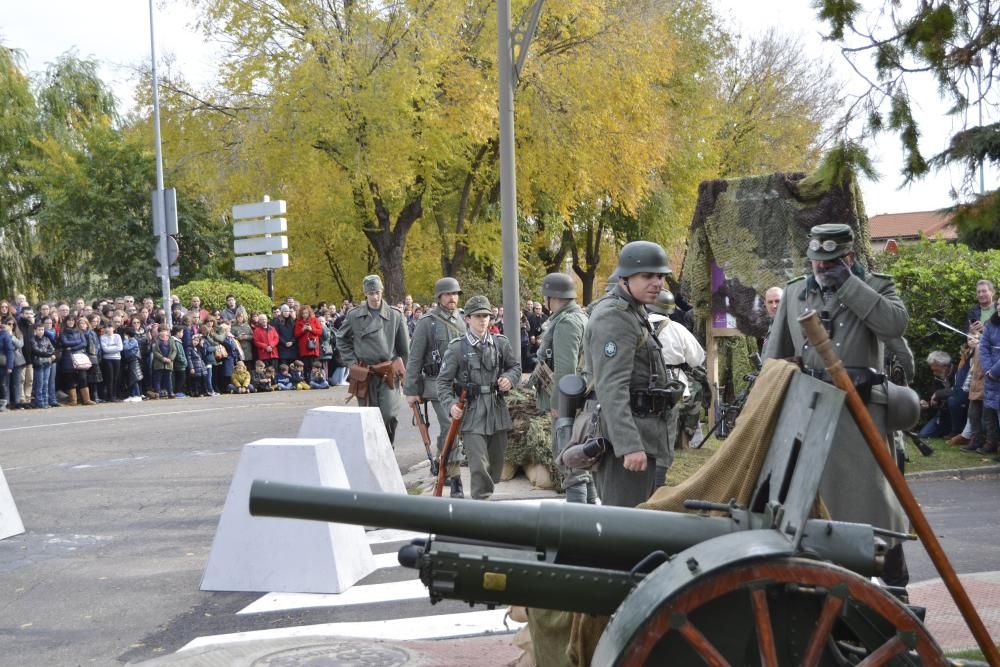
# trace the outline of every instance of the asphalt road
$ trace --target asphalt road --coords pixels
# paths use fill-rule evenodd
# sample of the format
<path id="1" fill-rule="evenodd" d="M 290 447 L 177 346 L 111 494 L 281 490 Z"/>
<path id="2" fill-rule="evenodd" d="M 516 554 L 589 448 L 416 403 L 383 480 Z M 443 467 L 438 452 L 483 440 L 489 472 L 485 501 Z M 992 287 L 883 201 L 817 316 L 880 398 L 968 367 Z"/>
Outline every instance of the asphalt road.
<path id="1" fill-rule="evenodd" d="M 343 405 L 344 388 L 330 390 L 107 405 L 0 414 L 0 462 L 27 533 L 0 541 L 0 665 L 114 665 L 170 653 L 197 636 L 260 628 L 234 613 L 260 595 L 200 592 L 199 584 L 241 446 L 262 437 L 294 437 L 306 409 L 322 405 Z M 1000 525 L 1000 482 L 994 480 L 922 481 L 912 485 L 960 573 L 1000 567 L 1000 545 L 996 539 Z M 396 456 L 402 471 L 425 458 L 408 414 L 401 414 Z M 936 576 L 918 544 L 906 547 L 914 582 Z M 282 613 L 269 620 L 276 625 L 316 622 L 327 611 Z M 425 600 L 413 600 L 395 611 L 402 616 L 430 612 Z"/>
<path id="2" fill-rule="evenodd" d="M 241 447 L 262 437 L 295 437 L 306 409 L 324 405 L 343 405 L 346 391 L 341 386 L 331 390 L 150 401 L 0 414 L 0 462 L 27 533 L 0 541 L 0 665 L 40 665 L 113 664 L 174 650 L 190 639 L 193 612 L 209 623 L 214 611 L 257 596 L 203 593 L 198 587 Z M 426 457 L 415 430 L 401 414 L 397 458 L 403 471 Z M 184 638 L 172 631 L 175 619 L 185 619 Z"/>

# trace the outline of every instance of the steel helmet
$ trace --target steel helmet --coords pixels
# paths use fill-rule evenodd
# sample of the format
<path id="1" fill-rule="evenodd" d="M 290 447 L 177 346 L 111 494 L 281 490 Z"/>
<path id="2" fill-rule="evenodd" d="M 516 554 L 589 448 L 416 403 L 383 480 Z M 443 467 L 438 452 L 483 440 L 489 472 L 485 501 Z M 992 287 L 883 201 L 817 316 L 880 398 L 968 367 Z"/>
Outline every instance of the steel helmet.
<path id="1" fill-rule="evenodd" d="M 567 299 L 576 299 L 576 286 L 572 277 L 565 273 L 557 272 L 546 274 L 543 280 L 541 291 L 543 296 Z"/>
<path id="2" fill-rule="evenodd" d="M 450 293 L 457 293 L 461 295 L 462 291 L 459 282 L 454 277 L 443 277 L 436 281 L 434 289 L 434 295 L 435 299 L 439 298 L 441 294 Z"/>
<path id="3" fill-rule="evenodd" d="M 673 313 L 676 309 L 676 303 L 674 295 L 668 290 L 661 290 L 658 295 L 654 303 L 646 305 L 647 310 L 667 316 Z"/>
<path id="4" fill-rule="evenodd" d="M 628 277 L 638 273 L 668 274 L 672 273 L 665 250 L 658 244 L 647 241 L 634 241 L 625 245 L 620 253 L 616 272 L 619 277 Z"/>

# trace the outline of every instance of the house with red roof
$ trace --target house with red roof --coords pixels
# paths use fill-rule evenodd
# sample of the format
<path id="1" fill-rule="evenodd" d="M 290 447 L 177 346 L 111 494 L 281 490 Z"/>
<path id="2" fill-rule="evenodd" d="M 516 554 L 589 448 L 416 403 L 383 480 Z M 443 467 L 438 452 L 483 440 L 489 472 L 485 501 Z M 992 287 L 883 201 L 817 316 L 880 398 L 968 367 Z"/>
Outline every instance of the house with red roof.
<path id="1" fill-rule="evenodd" d="M 871 245 L 873 252 L 881 252 L 894 243 L 896 245 L 915 242 L 922 237 L 943 239 L 949 241 L 957 240 L 957 233 L 950 214 L 933 211 L 923 211 L 874 215 L 869 218 Z"/>

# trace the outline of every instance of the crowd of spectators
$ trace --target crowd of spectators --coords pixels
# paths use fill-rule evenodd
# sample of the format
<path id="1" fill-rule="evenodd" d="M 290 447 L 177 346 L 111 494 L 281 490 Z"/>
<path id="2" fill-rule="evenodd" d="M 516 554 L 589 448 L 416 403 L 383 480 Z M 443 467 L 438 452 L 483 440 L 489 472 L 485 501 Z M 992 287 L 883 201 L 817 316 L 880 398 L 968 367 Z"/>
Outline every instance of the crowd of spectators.
<path id="1" fill-rule="evenodd" d="M 346 299 L 340 304 L 300 304 L 291 296 L 268 312 L 249 312 L 230 294 L 223 309 L 209 312 L 196 295 L 186 307 L 175 295 L 171 303 L 171 328 L 165 327 L 165 312 L 149 297 L 137 301 L 132 295 L 87 302 L 83 299 L 30 304 L 22 294 L 11 300 L 0 300 L 0 409 L 44 409 L 66 405 L 90 405 L 103 402 L 124 402 L 288 390 L 312 390 L 347 384 L 346 369 L 340 363 L 334 334 L 354 303 Z M 532 367 L 547 316 L 541 304 L 529 301 L 521 315 L 520 342 L 526 369 Z M 409 296 L 395 306 L 404 313 L 410 335 L 426 309 Z M 503 308 L 495 306 L 490 328 L 493 333 L 503 333 Z"/>
<path id="2" fill-rule="evenodd" d="M 223 309 L 210 312 L 196 296 L 186 308 L 175 296 L 171 305 L 172 326 L 167 328 L 165 314 L 150 297 L 137 301 L 132 295 L 86 303 L 83 299 L 31 305 L 22 294 L 11 301 L 0 299 L 0 409 L 43 409 L 65 405 L 91 405 L 102 402 L 121 402 L 301 389 L 322 389 L 347 382 L 337 357 L 334 333 L 352 303 L 345 299 L 340 308 L 323 303 L 314 307 L 289 298 L 270 312 L 249 312 L 230 294 Z"/>
<path id="3" fill-rule="evenodd" d="M 965 342 L 958 351 L 957 360 L 945 350 L 935 350 L 928 355 L 926 362 L 932 374 L 932 387 L 926 399 L 920 401 L 927 420 L 919 433 L 922 437 L 946 437 L 948 444 L 961 447 L 963 452 L 996 455 L 1000 450 L 1000 317 L 997 313 L 997 297 L 994 282 L 984 279 L 976 283 L 976 302 L 967 313 Z"/>

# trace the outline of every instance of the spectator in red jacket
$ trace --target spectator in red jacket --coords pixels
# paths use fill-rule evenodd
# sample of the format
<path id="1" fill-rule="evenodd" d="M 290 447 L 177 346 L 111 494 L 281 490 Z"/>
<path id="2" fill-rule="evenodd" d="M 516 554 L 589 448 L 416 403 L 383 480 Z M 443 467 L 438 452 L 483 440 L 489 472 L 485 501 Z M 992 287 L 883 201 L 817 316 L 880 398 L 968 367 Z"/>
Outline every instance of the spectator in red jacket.
<path id="1" fill-rule="evenodd" d="M 295 335 L 298 342 L 299 356 L 307 369 L 312 367 L 312 361 L 318 359 L 320 352 L 320 341 L 323 331 L 323 325 L 315 316 L 310 305 L 301 305 L 298 316 L 295 322 Z"/>
<path id="2" fill-rule="evenodd" d="M 253 331 L 253 342 L 256 353 L 256 358 L 272 368 L 277 368 L 279 339 L 277 331 L 270 323 L 266 315 L 262 314 L 258 316 L 257 325 Z"/>

